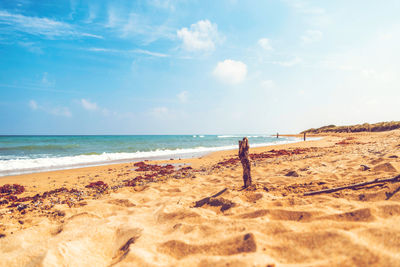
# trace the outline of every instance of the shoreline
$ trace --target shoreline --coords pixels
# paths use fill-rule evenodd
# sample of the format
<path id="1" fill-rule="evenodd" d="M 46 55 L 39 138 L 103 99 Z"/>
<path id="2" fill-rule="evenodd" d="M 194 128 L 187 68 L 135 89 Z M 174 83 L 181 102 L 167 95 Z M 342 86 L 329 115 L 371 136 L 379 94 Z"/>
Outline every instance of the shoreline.
<path id="1" fill-rule="evenodd" d="M 132 162 L 92 166 L 70 169 L 57 170 L 0 177 L 0 186 L 7 184 L 19 184 L 26 187 L 26 191 L 23 195 L 25 196 L 37 193 L 50 191 L 60 188 L 77 189 L 75 188 L 83 189 L 86 185 L 99 180 L 103 181 L 111 186 L 119 183 L 119 181 L 133 178 L 139 174 L 134 171 L 136 161 Z M 200 157 L 169 160 L 149 160 L 144 162 L 151 164 L 168 164 L 177 165 L 181 167 L 191 167 L 194 169 L 205 169 L 222 161 L 227 158 L 237 158 L 238 149 L 215 151 Z M 250 147 L 249 153 L 262 153 L 274 149 L 278 150 L 283 149 L 302 148 L 312 146 L 316 147 L 325 145 L 333 142 L 325 137 L 318 140 L 299 141 L 297 142 L 275 145 L 256 147 Z"/>
<path id="2" fill-rule="evenodd" d="M 132 157 L 136 154 L 151 154 L 157 152 L 158 150 L 146 152 L 128 152 L 112 153 L 104 152 L 98 155 L 93 156 L 89 155 L 83 155 L 59 157 L 30 159 L 26 159 L 26 161 L 46 161 L 52 160 L 58 162 L 67 161 L 71 161 L 71 159 L 86 158 L 101 156 L 108 156 L 116 154 L 126 155 L 131 154 L 125 159 L 112 159 L 104 161 L 105 160 L 95 159 L 101 161 L 90 161 L 78 163 L 74 163 L 63 165 L 56 166 L 40 167 L 36 167 L 14 170 L 8 170 L 0 171 L 0 179 L 5 177 L 46 172 L 66 170 L 76 169 L 90 167 L 103 166 L 143 161 L 156 161 L 174 159 L 183 159 L 203 157 L 205 155 L 219 151 L 226 151 L 235 149 L 233 145 L 231 146 L 207 147 L 201 147 L 181 149 L 171 150 L 162 150 L 158 151 L 160 155 L 148 156 Z M 276 145 L 299 142 L 302 140 L 298 140 L 279 140 L 268 143 L 258 143 L 254 144 L 254 147 L 274 146 Z M 24 159 L 16 161 L 25 161 Z M 289 137 L 296 137 L 294 136 L 286 136 Z M 165 155 L 161 155 L 161 154 L 165 153 Z"/>

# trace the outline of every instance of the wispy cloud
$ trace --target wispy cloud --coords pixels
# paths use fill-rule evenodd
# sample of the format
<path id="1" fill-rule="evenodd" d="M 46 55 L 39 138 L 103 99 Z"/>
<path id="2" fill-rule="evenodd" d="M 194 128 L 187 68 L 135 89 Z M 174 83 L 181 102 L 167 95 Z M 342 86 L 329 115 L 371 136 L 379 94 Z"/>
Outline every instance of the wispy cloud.
<path id="1" fill-rule="evenodd" d="M 86 99 L 81 99 L 79 102 L 82 107 L 86 110 L 95 112 L 99 112 L 105 116 L 107 116 L 111 114 L 111 113 L 107 108 L 103 108 L 101 107 L 96 103 Z M 117 112 L 111 112 L 115 115 L 117 115 Z"/>
<path id="2" fill-rule="evenodd" d="M 92 110 L 97 110 L 98 108 L 97 104 L 93 102 L 89 102 L 91 101 L 85 99 L 81 99 L 80 104 L 81 102 L 82 107 L 87 110 L 94 111 Z"/>
<path id="3" fill-rule="evenodd" d="M 152 20 L 147 17 L 140 14 L 134 13 L 130 13 L 128 20 L 124 22 L 124 24 L 121 29 L 122 31 L 122 37 L 128 38 L 132 36 L 140 35 L 146 38 L 142 40 L 146 43 L 150 43 L 159 39 L 172 39 L 175 37 L 173 33 L 173 29 L 167 26 L 167 22 L 160 24 L 153 24 Z"/>
<path id="4" fill-rule="evenodd" d="M 211 51 L 215 50 L 216 44 L 224 38 L 219 34 L 218 29 L 216 24 L 212 23 L 208 20 L 201 20 L 196 23 L 191 25 L 189 29 L 185 27 L 177 31 L 177 37 L 182 40 L 183 44 L 182 43 L 183 48 L 189 51 Z"/>
<path id="5" fill-rule="evenodd" d="M 34 111 L 42 111 L 49 114 L 56 116 L 68 117 L 72 117 L 72 113 L 70 112 L 69 108 L 65 107 L 52 107 L 40 105 L 34 100 L 30 100 L 28 103 L 29 108 Z"/>
<path id="6" fill-rule="evenodd" d="M 156 57 L 167 57 L 170 55 L 166 54 L 155 52 L 150 51 L 141 49 L 134 49 L 136 50 L 131 50 L 132 53 L 136 53 L 143 54 Z"/>
<path id="7" fill-rule="evenodd" d="M 169 57 L 170 55 L 162 53 L 150 51 L 148 50 L 139 49 L 125 50 L 109 48 L 106 48 L 92 47 L 87 49 L 88 51 L 95 52 L 114 53 L 122 54 L 126 55 L 131 54 L 142 54 L 151 56 L 156 57 Z"/>
<path id="8" fill-rule="evenodd" d="M 105 27 L 109 28 L 113 28 L 118 26 L 118 25 L 122 23 L 121 15 L 119 13 L 114 6 L 110 6 L 107 11 L 107 20 L 108 18 L 106 25 L 105 23 Z"/>
<path id="9" fill-rule="evenodd" d="M 84 32 L 78 30 L 71 24 L 47 18 L 43 18 L 27 16 L 20 14 L 14 14 L 0 9 L 0 24 L 6 25 L 10 27 L 7 31 L 9 34 L 10 29 L 14 31 L 21 32 L 33 35 L 40 36 L 50 39 L 65 38 L 76 38 L 87 37 L 100 39 L 104 38 L 102 36 Z"/>
<path id="10" fill-rule="evenodd" d="M 92 3 L 90 3 L 88 7 L 88 16 L 86 20 L 85 21 L 86 23 L 90 23 L 94 21 L 92 20 L 95 20 L 97 16 L 98 10 L 99 12 L 99 7 L 96 5 Z"/>
<path id="11" fill-rule="evenodd" d="M 39 54 L 43 54 L 43 51 L 36 43 L 32 42 L 24 42 L 20 41 L 22 42 L 18 42 L 18 45 L 23 47 L 29 51 L 33 53 Z"/>
<path id="12" fill-rule="evenodd" d="M 49 92 L 56 93 L 80 93 L 79 91 L 69 90 L 67 90 L 53 89 L 43 85 L 44 84 L 39 84 L 33 83 L 31 84 L 25 83 L 21 84 L 0 84 L 0 88 L 12 88 L 24 90 L 37 91 Z"/>
<path id="13" fill-rule="evenodd" d="M 92 48 L 88 48 L 87 50 L 93 52 L 97 52 L 114 53 L 123 53 L 127 52 L 126 50 L 122 50 L 114 49 L 105 48 L 91 47 Z"/>
<path id="14" fill-rule="evenodd" d="M 104 26 L 118 34 L 120 38 L 128 39 L 134 37 L 140 36 L 142 44 L 148 44 L 153 42 L 159 39 L 175 39 L 174 29 L 168 26 L 168 20 L 160 24 L 154 24 L 153 20 L 146 16 L 133 12 L 128 13 L 125 11 L 117 8 L 113 6 L 110 6 L 107 11 L 108 13 L 108 19 Z"/>

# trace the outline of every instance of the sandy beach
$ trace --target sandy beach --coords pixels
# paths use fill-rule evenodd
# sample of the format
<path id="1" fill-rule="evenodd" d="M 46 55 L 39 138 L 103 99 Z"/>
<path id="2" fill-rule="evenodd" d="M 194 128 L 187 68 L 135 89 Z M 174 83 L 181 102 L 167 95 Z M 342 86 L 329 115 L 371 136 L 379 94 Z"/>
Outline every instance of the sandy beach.
<path id="1" fill-rule="evenodd" d="M 400 266 L 400 183 L 378 183 L 330 193 L 304 196 L 305 192 L 337 187 L 397 176 L 400 171 L 400 129 L 390 132 L 335 134 L 325 135 L 319 140 L 250 149 L 253 185 L 243 190 L 242 167 L 237 157 L 237 150 L 217 152 L 200 158 L 121 164 L 4 177 L 0 178 L 0 185 L 21 184 L 25 190 L 20 195 L 17 186 L 0 193 L 0 244 L 1 266 L 294 266 Z"/>
<path id="2" fill-rule="evenodd" d="M 386 0 L 383 5 L 372 1 L 263 0 L 254 1 L 108 0 L 100 1 L 0 0 L 0 267 L 72 266 L 85 267 L 137 266 L 144 267 L 251 267 L 400 266 L 400 82 L 400 0 Z"/>

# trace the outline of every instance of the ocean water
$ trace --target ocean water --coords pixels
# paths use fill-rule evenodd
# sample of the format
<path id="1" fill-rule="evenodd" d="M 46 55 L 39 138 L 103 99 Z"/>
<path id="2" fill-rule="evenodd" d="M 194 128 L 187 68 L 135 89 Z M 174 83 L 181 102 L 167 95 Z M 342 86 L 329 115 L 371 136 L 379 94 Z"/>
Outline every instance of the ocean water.
<path id="1" fill-rule="evenodd" d="M 161 159 L 197 157 L 215 151 L 238 148 L 238 141 L 247 135 L 134 135 L 112 136 L 99 135 L 97 136 L 0 136 L 0 176 L 13 175 L 51 170 L 55 170 L 133 161 L 138 161 L 148 159 Z M 249 141 L 251 147 L 280 144 L 298 141 L 300 139 L 289 137 L 283 137 L 277 138 L 270 135 L 248 135 Z"/>

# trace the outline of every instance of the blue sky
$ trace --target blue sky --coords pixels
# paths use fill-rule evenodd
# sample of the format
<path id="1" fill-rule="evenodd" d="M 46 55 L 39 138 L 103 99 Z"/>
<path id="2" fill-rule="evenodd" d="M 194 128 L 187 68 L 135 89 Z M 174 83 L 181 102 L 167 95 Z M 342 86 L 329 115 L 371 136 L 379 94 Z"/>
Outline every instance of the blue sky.
<path id="1" fill-rule="evenodd" d="M 333 124 L 347 124 L 399 120 L 400 78 L 400 2 L 396 0 L 376 1 L 343 1 L 272 0 L 258 1 L 221 0 L 217 1 L 154 0 L 144 1 L 54 1 L 15 0 L 0 2 L 0 134 L 205 134 L 298 132 L 307 128 Z"/>

